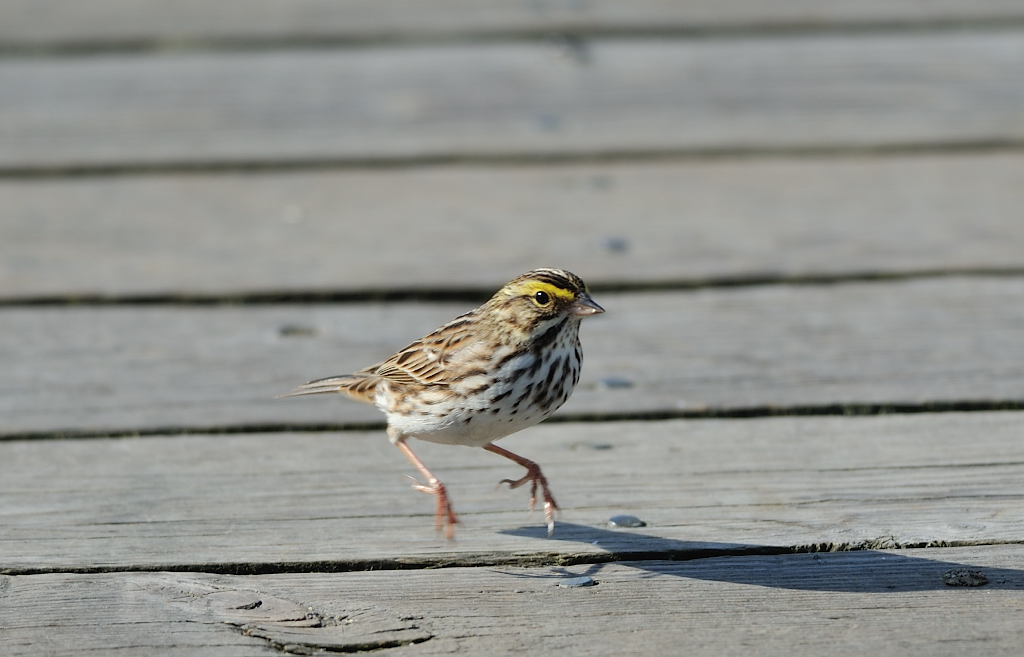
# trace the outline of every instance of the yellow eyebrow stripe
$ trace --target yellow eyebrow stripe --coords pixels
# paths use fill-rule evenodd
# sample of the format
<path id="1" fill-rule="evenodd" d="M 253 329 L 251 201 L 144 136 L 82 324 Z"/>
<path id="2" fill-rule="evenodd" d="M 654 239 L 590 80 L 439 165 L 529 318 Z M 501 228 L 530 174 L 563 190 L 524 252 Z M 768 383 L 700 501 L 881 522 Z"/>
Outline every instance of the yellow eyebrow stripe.
<path id="1" fill-rule="evenodd" d="M 560 299 L 567 302 L 575 300 L 575 294 L 569 291 L 551 284 L 539 281 L 525 281 L 516 287 L 514 291 L 516 295 L 532 296 L 539 291 L 545 292 L 553 298 Z"/>

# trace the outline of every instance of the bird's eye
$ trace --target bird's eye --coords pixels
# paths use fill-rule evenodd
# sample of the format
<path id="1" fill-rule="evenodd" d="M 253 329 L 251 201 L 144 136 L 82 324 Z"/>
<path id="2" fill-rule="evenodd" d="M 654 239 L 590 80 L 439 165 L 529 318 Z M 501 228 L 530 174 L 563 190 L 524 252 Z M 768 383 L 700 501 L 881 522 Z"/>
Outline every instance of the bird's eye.
<path id="1" fill-rule="evenodd" d="M 534 300 L 538 305 L 545 306 L 550 303 L 550 296 L 546 292 L 542 291 L 537 291 L 534 296 Z"/>

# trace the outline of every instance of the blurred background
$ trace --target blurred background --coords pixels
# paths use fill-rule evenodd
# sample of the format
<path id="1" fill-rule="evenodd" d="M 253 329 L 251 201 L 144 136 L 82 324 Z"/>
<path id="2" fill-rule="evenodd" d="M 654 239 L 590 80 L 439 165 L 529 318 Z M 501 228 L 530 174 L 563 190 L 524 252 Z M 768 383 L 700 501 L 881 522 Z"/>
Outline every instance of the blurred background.
<path id="1" fill-rule="evenodd" d="M 535 266 L 565 267 L 583 276 L 610 313 L 583 330 L 589 365 L 568 413 L 708 413 L 772 407 L 1018 403 L 1024 374 L 1003 356 L 1019 331 L 1024 250 L 1024 5 L 1018 0 L 692 0 L 687 2 L 590 0 L 5 0 L 0 6 L 0 328 L 2 432 L 20 433 L 380 421 L 374 409 L 266 400 L 300 382 L 365 366 L 479 301 L 507 280 Z"/>

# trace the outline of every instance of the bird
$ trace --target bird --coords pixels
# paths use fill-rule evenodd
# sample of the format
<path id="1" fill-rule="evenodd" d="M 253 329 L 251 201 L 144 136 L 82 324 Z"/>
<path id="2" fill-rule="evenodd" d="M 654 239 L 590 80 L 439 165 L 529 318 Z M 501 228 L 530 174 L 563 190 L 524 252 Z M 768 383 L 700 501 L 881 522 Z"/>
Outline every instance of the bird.
<path id="1" fill-rule="evenodd" d="M 314 380 L 300 386 L 281 397 L 339 393 L 355 401 L 372 404 L 386 414 L 388 439 L 403 453 L 425 479 L 423 483 L 412 477 L 414 490 L 436 495 L 435 529 L 452 540 L 457 519 L 446 488 L 413 451 L 407 442 L 412 438 L 435 443 L 479 447 L 513 461 L 527 470 L 523 478 L 501 480 L 512 490 L 530 484 L 529 510 L 532 514 L 540 490 L 549 537 L 554 533 L 554 515 L 558 507 L 539 464 L 495 445 L 494 441 L 542 422 L 566 402 L 579 380 L 582 362 L 579 328 L 582 318 L 605 312 L 591 297 L 581 277 L 562 269 L 538 268 L 514 278 L 480 306 L 452 320 L 383 361 L 353 373 Z"/>

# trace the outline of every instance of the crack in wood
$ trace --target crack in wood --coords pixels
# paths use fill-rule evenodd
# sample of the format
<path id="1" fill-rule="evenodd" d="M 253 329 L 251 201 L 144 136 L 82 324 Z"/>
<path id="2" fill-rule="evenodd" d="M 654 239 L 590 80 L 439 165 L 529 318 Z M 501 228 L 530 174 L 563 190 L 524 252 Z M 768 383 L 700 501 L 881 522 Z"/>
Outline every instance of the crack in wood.
<path id="1" fill-rule="evenodd" d="M 372 652 L 426 642 L 433 638 L 433 635 L 421 636 L 402 639 L 382 639 L 378 641 L 366 641 L 341 644 L 320 642 L 313 640 L 284 642 L 275 637 L 274 633 L 257 628 L 243 625 L 235 627 L 236 631 L 245 636 L 264 640 L 274 649 L 284 654 L 299 655 L 314 655 L 321 652 L 346 653 Z"/>
<path id="2" fill-rule="evenodd" d="M 134 591 L 141 596 L 152 596 L 166 605 L 169 613 L 199 622 L 214 625 L 226 625 L 245 636 L 264 640 L 281 653 L 306 655 L 323 652 L 350 653 L 373 651 L 421 642 L 434 638 L 432 634 L 387 610 L 370 607 L 337 616 L 296 601 L 265 592 L 229 587 L 202 577 L 181 577 L 165 573 L 134 577 Z"/>
<path id="3" fill-rule="evenodd" d="M 870 539 L 847 542 L 827 542 L 785 546 L 741 545 L 735 547 L 629 550 L 601 553 L 548 552 L 520 555 L 471 554 L 443 557 L 416 557 L 393 559 L 368 559 L 297 562 L 263 562 L 156 564 L 147 565 L 16 568 L 0 568 L 0 575 L 21 576 L 52 574 L 86 574 L 152 572 L 247 576 L 283 574 L 329 573 L 466 568 L 518 567 L 527 568 L 562 567 L 628 562 L 665 561 L 692 561 L 722 557 L 765 556 L 842 552 L 971 547 L 1001 545 L 1024 545 L 1024 540 L 935 540 L 901 541 L 895 536 L 888 535 Z"/>

